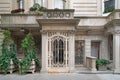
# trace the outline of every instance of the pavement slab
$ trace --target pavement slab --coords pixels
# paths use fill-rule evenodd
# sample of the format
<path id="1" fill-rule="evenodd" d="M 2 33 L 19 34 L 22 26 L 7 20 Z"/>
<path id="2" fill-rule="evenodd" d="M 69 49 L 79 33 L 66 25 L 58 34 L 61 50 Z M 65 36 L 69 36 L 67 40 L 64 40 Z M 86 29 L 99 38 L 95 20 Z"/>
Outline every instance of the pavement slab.
<path id="1" fill-rule="evenodd" d="M 26 74 L 22 75 L 18 74 L 8 74 L 6 75 L 0 74 L 0 80 L 120 80 L 120 75 L 118 74 L 85 74 L 71 73 L 36 73 L 34 74 Z"/>

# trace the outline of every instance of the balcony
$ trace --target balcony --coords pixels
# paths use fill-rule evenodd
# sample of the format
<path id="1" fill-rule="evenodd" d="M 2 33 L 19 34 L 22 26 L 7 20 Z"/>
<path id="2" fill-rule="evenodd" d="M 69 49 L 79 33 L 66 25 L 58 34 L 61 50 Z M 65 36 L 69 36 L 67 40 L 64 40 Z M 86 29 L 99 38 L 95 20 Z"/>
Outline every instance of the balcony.
<path id="1" fill-rule="evenodd" d="M 1 24 L 37 24 L 36 19 L 37 18 L 42 18 L 42 17 L 36 14 L 1 14 Z"/>
<path id="2" fill-rule="evenodd" d="M 42 16 L 38 14 L 32 13 L 34 14 L 29 13 L 25 13 L 19 14 L 20 13 L 12 14 L 1 14 L 1 24 L 3 25 L 4 24 L 5 25 L 10 24 L 8 25 L 17 24 L 21 25 L 26 24 L 38 24 L 36 20 L 37 19 L 73 19 L 74 17 L 74 10 L 70 9 L 71 10 L 67 9 L 63 10 L 55 9 L 48 9 L 43 11 L 43 15 Z"/>

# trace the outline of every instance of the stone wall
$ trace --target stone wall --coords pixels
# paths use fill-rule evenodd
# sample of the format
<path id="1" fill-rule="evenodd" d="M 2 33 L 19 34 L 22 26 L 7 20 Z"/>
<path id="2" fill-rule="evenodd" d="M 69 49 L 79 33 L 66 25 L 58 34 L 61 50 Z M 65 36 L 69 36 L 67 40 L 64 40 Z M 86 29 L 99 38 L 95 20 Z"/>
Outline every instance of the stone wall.
<path id="1" fill-rule="evenodd" d="M 70 8 L 76 9 L 75 10 L 75 16 L 101 16 L 102 12 L 102 0 L 71 0 L 70 3 Z"/>
<path id="2" fill-rule="evenodd" d="M 11 0 L 0 0 L 0 13 L 10 13 L 11 9 Z"/>
<path id="3" fill-rule="evenodd" d="M 86 35 L 82 36 L 83 35 L 77 35 L 76 37 L 75 35 L 75 40 L 84 40 L 85 42 L 85 58 L 87 56 L 91 56 L 91 41 L 100 41 L 100 58 L 107 59 L 108 59 L 108 49 L 107 42 L 108 44 L 107 39 L 107 37 L 106 36 L 98 35 L 88 35 L 90 36 Z"/>

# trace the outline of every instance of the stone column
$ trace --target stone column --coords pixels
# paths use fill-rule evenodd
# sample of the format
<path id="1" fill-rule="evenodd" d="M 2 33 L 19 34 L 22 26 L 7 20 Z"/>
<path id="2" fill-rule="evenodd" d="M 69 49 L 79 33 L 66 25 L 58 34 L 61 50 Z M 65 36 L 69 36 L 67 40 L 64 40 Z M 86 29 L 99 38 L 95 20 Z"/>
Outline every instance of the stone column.
<path id="1" fill-rule="evenodd" d="M 120 33 L 116 32 L 113 34 L 113 52 L 114 66 L 114 73 L 120 73 Z"/>
<path id="2" fill-rule="evenodd" d="M 75 67 L 75 37 L 74 32 L 70 32 L 69 43 L 69 62 L 70 72 L 73 72 Z"/>
<path id="3" fill-rule="evenodd" d="M 84 63 L 86 66 L 86 58 L 87 56 L 91 56 L 91 40 L 89 39 L 85 39 L 85 52 Z"/>
<path id="4" fill-rule="evenodd" d="M 120 0 L 115 0 L 115 9 L 120 9 Z"/>
<path id="5" fill-rule="evenodd" d="M 47 67 L 48 63 L 47 59 L 48 61 L 47 57 L 48 59 L 47 53 L 48 55 L 48 46 L 47 42 L 48 44 L 47 37 L 47 32 L 42 31 L 42 60 L 41 58 L 42 62 L 41 66 L 42 66 L 41 72 L 47 72 Z"/>

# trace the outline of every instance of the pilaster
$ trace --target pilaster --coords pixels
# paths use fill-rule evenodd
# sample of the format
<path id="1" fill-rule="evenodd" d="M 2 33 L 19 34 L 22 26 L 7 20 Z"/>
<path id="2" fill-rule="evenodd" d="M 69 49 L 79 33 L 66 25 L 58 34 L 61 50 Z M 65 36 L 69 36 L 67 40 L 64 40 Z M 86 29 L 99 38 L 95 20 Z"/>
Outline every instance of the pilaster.
<path id="1" fill-rule="evenodd" d="M 115 9 L 120 9 L 120 0 L 115 0 Z"/>
<path id="2" fill-rule="evenodd" d="M 85 39 L 85 55 L 84 62 L 85 60 L 84 64 L 86 65 L 86 58 L 87 56 L 91 56 L 91 39 Z"/>
<path id="3" fill-rule="evenodd" d="M 113 36 L 113 52 L 114 66 L 114 73 L 120 73 L 120 31 L 114 31 Z"/>
<path id="4" fill-rule="evenodd" d="M 48 57 L 47 56 L 48 52 L 47 49 L 48 51 L 47 47 L 48 49 L 47 45 L 47 41 L 48 43 L 47 38 L 47 32 L 43 31 L 41 32 L 42 34 L 42 65 L 41 72 L 47 72 L 47 64 L 48 66 L 47 62 L 48 63 L 47 59 Z"/>
<path id="5" fill-rule="evenodd" d="M 69 41 L 69 62 L 70 72 L 73 72 L 75 67 L 75 36 L 73 30 L 70 34 Z"/>

